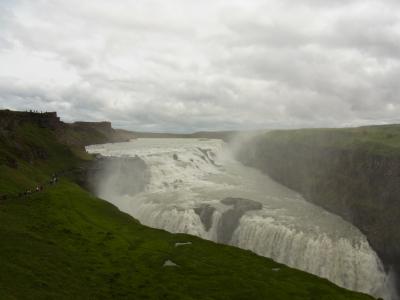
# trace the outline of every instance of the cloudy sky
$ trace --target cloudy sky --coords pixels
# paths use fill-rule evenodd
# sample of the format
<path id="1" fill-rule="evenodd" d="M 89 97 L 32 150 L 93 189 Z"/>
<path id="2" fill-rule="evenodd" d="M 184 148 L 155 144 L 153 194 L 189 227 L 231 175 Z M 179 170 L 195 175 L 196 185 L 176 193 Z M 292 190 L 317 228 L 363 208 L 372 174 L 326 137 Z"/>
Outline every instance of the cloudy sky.
<path id="1" fill-rule="evenodd" d="M 85 120 L 112 120 L 115 127 L 149 131 L 178 131 L 335 126 L 348 126 L 400 122 L 400 1 L 396 0 L 200 0 L 92 0 L 30 0 L 24 1 L 0 0 L 0 108 L 57 111 L 64 121 Z"/>

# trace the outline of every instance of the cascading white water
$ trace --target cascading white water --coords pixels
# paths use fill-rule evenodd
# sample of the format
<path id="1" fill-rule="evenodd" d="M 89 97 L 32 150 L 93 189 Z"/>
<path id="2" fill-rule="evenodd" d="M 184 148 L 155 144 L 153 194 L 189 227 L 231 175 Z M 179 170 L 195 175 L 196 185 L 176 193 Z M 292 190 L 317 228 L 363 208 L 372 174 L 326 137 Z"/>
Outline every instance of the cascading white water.
<path id="1" fill-rule="evenodd" d="M 212 240 L 231 244 L 271 258 L 277 261 L 328 279 L 343 287 L 390 299 L 389 280 L 376 253 L 371 249 L 364 235 L 356 228 L 339 217 L 309 203 L 296 193 L 284 187 L 256 170 L 244 166 L 232 158 L 221 140 L 175 139 L 138 139 L 131 142 L 90 146 L 86 149 L 91 153 L 115 157 L 140 157 L 148 167 L 150 179 L 144 191 L 134 195 L 123 195 L 116 189 L 114 177 L 126 176 L 119 167 L 108 169 L 105 179 L 99 186 L 98 194 L 146 225 L 176 233 L 188 233 Z"/>

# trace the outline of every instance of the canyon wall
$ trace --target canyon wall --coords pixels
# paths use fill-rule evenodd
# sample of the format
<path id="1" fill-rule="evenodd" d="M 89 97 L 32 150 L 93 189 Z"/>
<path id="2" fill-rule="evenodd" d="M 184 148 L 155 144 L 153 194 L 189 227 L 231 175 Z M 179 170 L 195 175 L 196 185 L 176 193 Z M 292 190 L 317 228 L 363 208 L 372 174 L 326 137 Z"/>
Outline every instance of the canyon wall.
<path id="1" fill-rule="evenodd" d="M 305 199 L 341 216 L 355 225 L 366 235 L 371 245 L 382 259 L 388 269 L 393 268 L 399 275 L 400 267 L 400 156 L 400 126 L 393 125 L 347 129 L 329 129 L 281 131 L 274 131 L 254 138 L 246 142 L 238 153 L 238 158 L 245 164 L 259 169 L 277 181 L 302 194 Z"/>

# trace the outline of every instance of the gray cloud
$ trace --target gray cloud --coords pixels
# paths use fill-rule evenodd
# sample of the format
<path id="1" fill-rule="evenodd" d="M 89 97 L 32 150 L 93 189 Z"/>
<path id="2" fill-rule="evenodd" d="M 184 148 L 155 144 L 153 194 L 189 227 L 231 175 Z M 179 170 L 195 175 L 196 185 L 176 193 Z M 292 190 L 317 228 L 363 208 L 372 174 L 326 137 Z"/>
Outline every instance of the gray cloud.
<path id="1" fill-rule="evenodd" d="M 0 5 L 0 69 L 0 107 L 15 109 L 57 110 L 65 121 L 111 119 L 118 127 L 136 130 L 172 131 L 333 126 L 355 125 L 373 123 L 400 122 L 400 107 L 398 78 L 400 74 L 400 13 L 398 1 L 347 0 L 325 1 L 314 0 L 282 1 L 207 0 L 203 1 L 181 0 L 162 1 L 156 0 L 120 1 L 116 4 L 109 1 L 2 1 Z"/>

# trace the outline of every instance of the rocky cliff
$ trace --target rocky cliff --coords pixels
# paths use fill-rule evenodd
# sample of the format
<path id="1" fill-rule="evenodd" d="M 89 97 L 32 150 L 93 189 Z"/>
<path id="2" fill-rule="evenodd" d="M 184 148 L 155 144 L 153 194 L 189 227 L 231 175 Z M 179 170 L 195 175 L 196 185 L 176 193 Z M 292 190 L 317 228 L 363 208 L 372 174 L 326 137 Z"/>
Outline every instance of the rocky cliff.
<path id="1" fill-rule="evenodd" d="M 18 127 L 25 124 L 37 125 L 41 128 L 47 129 L 55 132 L 58 139 L 61 142 L 68 145 L 81 148 L 87 145 L 112 142 L 119 142 L 126 141 L 136 137 L 130 132 L 113 129 L 110 122 L 105 121 L 97 122 L 84 122 L 66 123 L 61 121 L 56 112 L 44 112 L 28 111 L 24 112 L 20 111 L 0 110 L 0 135 L 7 137 L 13 134 Z"/>
<path id="2" fill-rule="evenodd" d="M 55 129 L 61 125 L 62 123 L 56 112 L 38 112 L 28 111 L 24 112 L 20 111 L 0 110 L 0 128 L 3 132 L 7 131 L 11 131 L 15 129 L 19 125 L 26 123 L 33 123 L 43 128 L 48 128 Z"/>
<path id="3" fill-rule="evenodd" d="M 387 268 L 394 268 L 399 275 L 400 266 L 400 201 L 400 125 L 368 127 L 352 129 L 329 129 L 309 130 L 275 131 L 254 138 L 250 141 L 240 150 L 238 155 L 241 161 L 248 165 L 258 168 L 279 182 L 301 193 L 305 199 L 341 216 L 355 225 L 366 235 L 371 245 L 377 252 L 385 264 Z"/>

